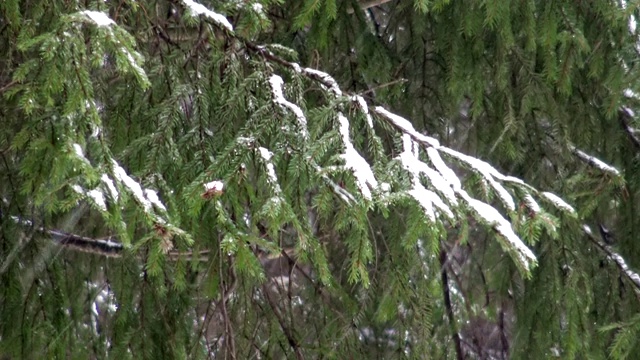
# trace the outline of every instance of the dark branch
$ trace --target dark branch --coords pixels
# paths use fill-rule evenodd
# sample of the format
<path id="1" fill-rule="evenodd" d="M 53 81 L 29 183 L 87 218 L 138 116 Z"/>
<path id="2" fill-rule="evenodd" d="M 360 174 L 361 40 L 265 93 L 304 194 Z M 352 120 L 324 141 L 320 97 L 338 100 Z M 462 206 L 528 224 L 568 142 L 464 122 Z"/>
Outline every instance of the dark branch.
<path id="1" fill-rule="evenodd" d="M 457 330 L 453 311 L 450 297 L 450 293 L 448 283 L 448 277 L 446 269 L 447 255 L 447 250 L 441 249 L 439 258 L 441 267 L 441 276 L 444 300 L 446 311 L 449 321 L 454 343 L 455 344 L 456 356 L 458 360 L 462 360 L 464 359 L 461 346 L 460 336 Z"/>

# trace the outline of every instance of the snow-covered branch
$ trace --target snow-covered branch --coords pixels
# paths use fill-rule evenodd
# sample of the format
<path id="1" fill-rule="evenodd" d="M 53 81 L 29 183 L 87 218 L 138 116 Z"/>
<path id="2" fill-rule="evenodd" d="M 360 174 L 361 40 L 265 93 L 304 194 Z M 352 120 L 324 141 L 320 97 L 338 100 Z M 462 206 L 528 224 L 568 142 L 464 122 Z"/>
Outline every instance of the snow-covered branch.
<path id="1" fill-rule="evenodd" d="M 589 155 L 573 146 L 570 147 L 572 151 L 578 158 L 591 166 L 595 167 L 599 169 L 604 172 L 616 177 L 620 177 L 620 172 L 616 168 L 605 163 L 597 158 L 593 156 Z"/>
<path id="2" fill-rule="evenodd" d="M 584 224 L 583 229 L 584 232 L 590 240 L 595 245 L 606 254 L 607 258 L 614 262 L 624 276 L 628 278 L 632 282 L 635 287 L 636 293 L 640 294 L 640 275 L 636 272 L 630 269 L 621 255 L 616 252 L 609 246 L 599 239 L 593 233 L 591 229 L 588 225 Z"/>

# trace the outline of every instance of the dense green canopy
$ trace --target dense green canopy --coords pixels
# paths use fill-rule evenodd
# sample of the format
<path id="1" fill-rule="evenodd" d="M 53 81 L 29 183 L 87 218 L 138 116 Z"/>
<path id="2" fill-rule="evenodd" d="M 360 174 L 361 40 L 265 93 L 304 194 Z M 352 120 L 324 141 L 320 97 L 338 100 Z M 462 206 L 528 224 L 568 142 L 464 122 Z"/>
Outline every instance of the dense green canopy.
<path id="1" fill-rule="evenodd" d="M 627 358 L 639 350 L 640 243 L 636 240 L 640 140 L 635 112 L 640 106 L 638 4 L 624 1 L 411 1 L 261 0 L 77 1 L 7 0 L 0 3 L 0 135 L 0 355 L 10 358 L 410 358 L 504 359 L 511 358 Z"/>

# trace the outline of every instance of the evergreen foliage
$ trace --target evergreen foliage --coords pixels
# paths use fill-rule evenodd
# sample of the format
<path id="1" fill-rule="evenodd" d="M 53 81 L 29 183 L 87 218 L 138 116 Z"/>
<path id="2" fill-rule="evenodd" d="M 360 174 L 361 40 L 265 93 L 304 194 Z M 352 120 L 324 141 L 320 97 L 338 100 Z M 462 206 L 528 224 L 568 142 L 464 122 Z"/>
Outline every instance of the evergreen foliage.
<path id="1" fill-rule="evenodd" d="M 491 358 L 631 358 L 639 349 L 640 246 L 634 237 L 640 221 L 636 214 L 639 143 L 634 109 L 639 108 L 637 4 L 597 0 L 571 3 L 536 1 L 230 1 L 6 1 L 0 4 L 0 167 L 0 354 L 9 358 Z"/>

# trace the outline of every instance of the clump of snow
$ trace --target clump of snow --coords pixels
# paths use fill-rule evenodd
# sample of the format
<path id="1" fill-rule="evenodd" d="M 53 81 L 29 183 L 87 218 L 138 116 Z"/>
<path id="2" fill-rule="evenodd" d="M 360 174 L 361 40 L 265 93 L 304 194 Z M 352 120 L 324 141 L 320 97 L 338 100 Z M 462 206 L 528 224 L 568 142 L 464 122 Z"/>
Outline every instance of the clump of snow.
<path id="1" fill-rule="evenodd" d="M 77 156 L 84 159 L 85 158 L 84 153 L 82 148 L 79 144 L 75 143 L 72 146 Z"/>
<path id="2" fill-rule="evenodd" d="M 446 165 L 440 156 L 439 152 L 433 147 L 427 147 L 427 154 L 431 162 L 436 169 L 450 185 L 454 191 L 461 189 L 461 184 L 460 180 L 456 174 Z"/>
<path id="3" fill-rule="evenodd" d="M 87 10 L 85 10 L 81 12 L 80 13 L 86 16 L 91 20 L 98 26 L 103 26 L 107 27 L 116 23 L 104 13 L 102 12 Z"/>
<path id="4" fill-rule="evenodd" d="M 205 191 L 214 191 L 219 192 L 223 191 L 224 185 L 224 183 L 216 180 L 217 181 L 212 181 L 208 183 L 204 184 Z"/>
<path id="5" fill-rule="evenodd" d="M 138 202 L 142 204 L 146 212 L 150 212 L 152 208 L 151 202 L 145 197 L 141 186 L 138 182 L 131 178 L 121 166 L 114 160 L 112 160 L 114 169 L 114 174 L 116 177 L 116 179 L 129 189 Z"/>
<path id="6" fill-rule="evenodd" d="M 358 187 L 365 198 L 369 200 L 371 199 L 371 192 L 369 187 L 374 188 L 378 188 L 378 183 L 369 164 L 366 161 L 357 151 L 350 140 L 349 131 L 349 123 L 346 117 L 342 113 L 338 113 L 338 119 L 340 123 L 340 132 L 345 148 L 345 153 L 340 156 L 345 160 L 345 167 L 351 169 L 355 177 Z"/>
<path id="7" fill-rule="evenodd" d="M 272 75 L 269 80 L 269 81 L 276 104 L 289 109 L 294 113 L 302 129 L 303 137 L 308 138 L 307 121 L 302 110 L 296 105 L 290 102 L 284 98 L 282 89 L 284 82 L 280 76 L 276 75 Z"/>
<path id="8" fill-rule="evenodd" d="M 122 51 L 126 56 L 127 60 L 130 65 L 140 76 L 145 77 L 146 77 L 146 74 L 143 68 L 139 66 L 132 54 L 125 48 L 123 47 L 119 50 Z"/>
<path id="9" fill-rule="evenodd" d="M 204 15 L 210 18 L 215 21 L 219 25 L 225 27 L 229 31 L 233 31 L 233 27 L 230 22 L 226 18 L 226 17 L 220 14 L 214 12 L 208 9 L 203 5 L 192 0 L 183 0 L 183 3 L 188 7 L 192 14 L 197 15 Z"/>

